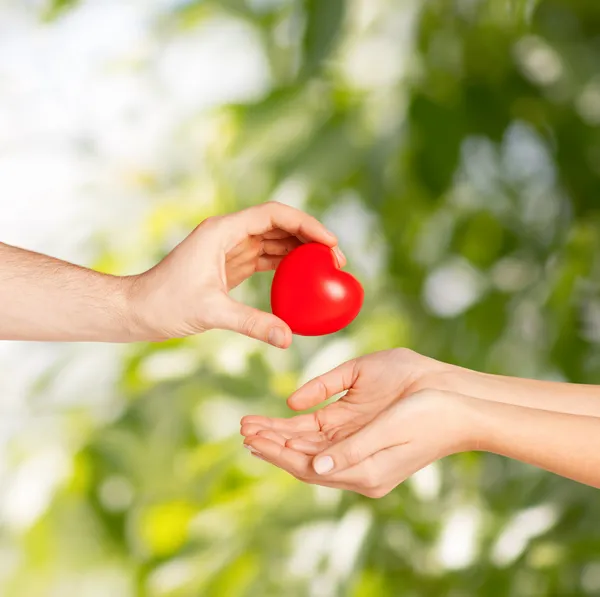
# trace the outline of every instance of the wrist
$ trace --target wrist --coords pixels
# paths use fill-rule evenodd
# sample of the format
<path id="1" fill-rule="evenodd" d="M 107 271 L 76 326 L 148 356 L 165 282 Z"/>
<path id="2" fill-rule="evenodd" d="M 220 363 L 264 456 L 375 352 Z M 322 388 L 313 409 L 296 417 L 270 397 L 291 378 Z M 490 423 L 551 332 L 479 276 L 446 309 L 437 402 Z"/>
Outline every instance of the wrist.
<path id="1" fill-rule="evenodd" d="M 469 396 L 460 396 L 463 407 L 461 414 L 464 426 L 469 430 L 465 432 L 465 451 L 470 451 L 493 452 L 493 448 L 497 431 L 495 423 L 498 415 L 497 409 L 506 406 L 495 402 L 480 398 Z"/>
<path id="2" fill-rule="evenodd" d="M 500 378 L 497 376 L 468 369 L 452 365 L 449 365 L 446 369 L 433 373 L 434 378 L 429 378 L 427 382 L 430 386 L 434 385 L 441 390 L 455 393 L 479 399 L 496 401 L 498 395 L 505 395 L 508 390 L 508 386 L 512 383 L 512 378 Z"/>
<path id="3" fill-rule="evenodd" d="M 148 342 L 165 340 L 168 338 L 160 332 L 153 323 L 158 319 L 152 316 L 149 309 L 149 301 L 144 290 L 144 274 L 139 275 L 125 276 L 120 278 L 121 284 L 121 300 L 124 317 L 127 337 L 126 342 Z"/>
<path id="4" fill-rule="evenodd" d="M 417 409 L 417 416 L 422 416 L 421 424 L 429 430 L 427 434 L 431 441 L 437 445 L 438 451 L 437 458 L 441 458 L 452 454 L 480 450 L 482 439 L 480 435 L 477 404 L 481 400 L 454 392 L 442 391 L 435 389 L 423 389 L 410 396 L 399 401 L 399 405 L 402 409 L 407 402 L 424 407 Z M 419 427 L 419 422 L 414 426 Z"/>
<path id="5" fill-rule="evenodd" d="M 454 452 L 487 451 L 487 432 L 486 432 L 488 421 L 485 406 L 486 401 L 478 398 L 462 394 L 453 393 L 449 395 L 449 401 L 452 413 L 448 415 L 454 423 L 456 443 Z"/>

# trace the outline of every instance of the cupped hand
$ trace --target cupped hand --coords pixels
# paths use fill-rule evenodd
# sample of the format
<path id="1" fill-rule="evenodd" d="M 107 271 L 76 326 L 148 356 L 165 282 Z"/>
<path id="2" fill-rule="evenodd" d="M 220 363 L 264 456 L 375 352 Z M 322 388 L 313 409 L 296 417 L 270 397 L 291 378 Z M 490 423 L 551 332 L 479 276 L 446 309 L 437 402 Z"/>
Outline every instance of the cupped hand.
<path id="1" fill-rule="evenodd" d="M 441 379 L 446 375 L 452 374 L 456 368 L 423 356 L 408 349 L 400 348 L 371 354 L 347 362 L 330 371 L 311 380 L 291 395 L 287 402 L 291 409 L 298 411 L 307 410 L 345 391 L 340 399 L 315 412 L 286 419 L 257 416 L 247 416 L 242 419 L 242 435 L 249 436 L 257 434 L 267 435 L 274 430 L 298 447 L 300 441 L 338 441 L 350 435 L 368 423 L 399 399 L 426 387 L 439 387 Z"/>
<path id="2" fill-rule="evenodd" d="M 246 437 L 245 444 L 254 455 L 286 471 L 303 482 L 353 491 L 371 498 L 383 497 L 416 472 L 435 461 L 451 454 L 477 448 L 478 444 L 475 404 L 479 399 L 437 390 L 421 390 L 401 400 L 394 401 L 373 417 L 362 417 L 363 422 L 351 435 L 322 432 L 311 431 L 305 435 L 296 432 L 292 438 L 286 439 L 287 431 L 282 432 L 271 430 Z M 303 423 L 295 428 L 307 427 L 305 418 Z"/>
<path id="3" fill-rule="evenodd" d="M 406 349 L 396 349 L 365 356 L 347 363 L 307 383 L 289 398 L 288 403 L 294 410 L 308 409 L 341 392 L 347 391 L 340 399 L 315 412 L 286 419 L 252 416 L 243 417 L 241 431 L 245 438 L 245 444 L 256 454 L 304 481 L 353 490 L 373 497 L 385 494 L 412 473 L 462 444 L 459 421 L 453 424 L 460 409 L 452 407 L 455 402 L 459 407 L 471 400 L 456 393 L 427 389 L 430 383 L 444 384 L 444 377 L 452 375 L 457 368 L 422 356 Z"/>
<path id="4" fill-rule="evenodd" d="M 282 348 L 290 346 L 292 334 L 288 325 L 276 316 L 237 302 L 228 295 L 229 291 L 254 274 L 275 269 L 284 256 L 301 244 L 307 242 L 319 242 L 333 249 L 341 266 L 345 265 L 345 258 L 337 246 L 337 238 L 316 219 L 299 210 L 274 202 L 269 202 L 229 215 L 213 217 L 204 221 L 162 261 L 144 274 L 130 278 L 130 310 L 141 335 L 152 340 L 160 340 L 191 335 L 217 328 L 231 330 Z"/>

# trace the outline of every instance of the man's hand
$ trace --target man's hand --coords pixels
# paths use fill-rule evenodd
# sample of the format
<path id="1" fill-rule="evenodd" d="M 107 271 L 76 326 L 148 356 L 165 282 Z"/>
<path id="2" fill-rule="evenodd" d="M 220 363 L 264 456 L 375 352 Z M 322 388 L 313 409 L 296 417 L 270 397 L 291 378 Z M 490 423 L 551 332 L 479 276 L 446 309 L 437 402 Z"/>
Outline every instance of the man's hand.
<path id="1" fill-rule="evenodd" d="M 292 336 L 289 326 L 276 316 L 236 302 L 228 296 L 228 292 L 255 273 L 275 269 L 284 256 L 304 242 L 318 242 L 333 248 L 341 265 L 345 265 L 345 258 L 337 246 L 336 237 L 314 218 L 293 208 L 272 201 L 234 214 L 210 218 L 202 223 L 159 264 L 147 272 L 132 279 L 130 298 L 133 312 L 136 316 L 143 334 L 151 340 L 186 336 L 217 328 L 231 330 L 285 348 L 290 345 Z"/>
<path id="2" fill-rule="evenodd" d="M 230 290 L 255 273 L 274 269 L 284 256 L 303 242 L 319 242 L 333 249 L 341 266 L 346 261 L 338 247 L 336 237 L 314 218 L 296 209 L 277 203 L 266 203 L 233 214 L 211 218 L 203 222 L 160 263 L 143 274 L 124 277 L 111 276 L 73 265 L 47 256 L 0 244 L 0 340 L 79 341 L 121 342 L 140 341 L 157 341 L 199 333 L 216 328 L 232 330 L 283 348 L 291 344 L 291 330 L 280 318 L 239 303 L 228 296 Z"/>

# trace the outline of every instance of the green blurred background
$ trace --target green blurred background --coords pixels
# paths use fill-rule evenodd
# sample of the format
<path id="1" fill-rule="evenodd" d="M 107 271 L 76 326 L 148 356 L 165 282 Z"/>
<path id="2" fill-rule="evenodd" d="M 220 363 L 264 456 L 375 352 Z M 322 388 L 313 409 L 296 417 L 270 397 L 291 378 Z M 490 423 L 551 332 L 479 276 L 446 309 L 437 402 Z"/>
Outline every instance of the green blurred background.
<path id="1" fill-rule="evenodd" d="M 57 0 L 53 3 L 5 1 L 0 2 L 0 124 L 0 178 L 5 240 L 24 245 L 29 238 L 17 228 L 39 230 L 28 245 L 115 273 L 134 273 L 155 262 L 204 217 L 274 199 L 311 211 L 338 234 L 352 270 L 366 285 L 366 307 L 349 329 L 328 338 L 298 338 L 286 353 L 220 331 L 181 341 L 124 347 L 11 345 L 2 347 L 4 402 L 0 503 L 0 593 L 7 597 L 435 597 L 600 595 L 600 500 L 596 491 L 521 464 L 488 455 L 465 454 L 431 465 L 381 501 L 302 484 L 242 451 L 238 419 L 249 412 L 286 416 L 285 398 L 302 382 L 354 356 L 401 345 L 442 360 L 489 372 L 600 384 L 600 3 L 596 0 L 230 0 L 127 2 Z M 270 275 L 246 283 L 236 296 L 267 309 Z M 12 196 L 26 184 L 39 205 Z M 66 179 L 52 185 L 62 167 Z"/>

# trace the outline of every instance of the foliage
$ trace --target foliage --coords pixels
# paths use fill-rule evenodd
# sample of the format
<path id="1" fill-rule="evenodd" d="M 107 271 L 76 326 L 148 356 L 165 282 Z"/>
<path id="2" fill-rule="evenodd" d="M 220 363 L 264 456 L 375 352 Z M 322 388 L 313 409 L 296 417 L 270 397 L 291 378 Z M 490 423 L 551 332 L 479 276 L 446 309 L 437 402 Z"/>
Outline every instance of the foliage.
<path id="1" fill-rule="evenodd" d="M 272 89 L 258 101 L 221 107 L 210 116 L 211 134 L 202 169 L 176 162 L 168 182 L 151 178 L 146 189 L 158 206 L 142 245 L 157 258 L 168 249 L 173 229 L 183 230 L 211 213 L 241 208 L 271 197 L 297 204 L 324 219 L 340 236 L 351 266 L 368 288 L 365 310 L 354 324 L 334 338 L 298 339 L 287 354 L 221 332 L 183 341 L 132 348 L 126 355 L 114 400 L 120 407 L 112 418 L 93 429 L 74 456 L 72 474 L 42 518 L 21 536 L 23 560 L 6 593 L 25 596 L 109 594 L 172 597 L 336 596 L 591 595 L 600 592 L 600 502 L 593 490 L 493 455 L 468 455 L 447 459 L 379 501 L 304 486 L 242 452 L 235 426 L 243 413 L 287 414 L 283 399 L 303 379 L 351 356 L 399 345 L 470 368 L 515 375 L 600 383 L 600 208 L 595 194 L 600 180 L 600 6 L 595 0 L 374 2 L 205 0 L 178 4 L 155 25 L 167 36 L 192 35 L 213 17 L 226 14 L 256 29 L 271 67 Z M 111 591 L 96 593 L 84 583 L 46 592 L 75 571 L 113 585 Z M 248 301 L 268 309 L 267 276 L 240 290 Z M 201 153 L 193 132 L 205 122 L 198 116 L 184 123 L 188 133 L 174 141 L 191 155 Z M 473 554 L 468 553 L 469 529 L 473 528 Z"/>

